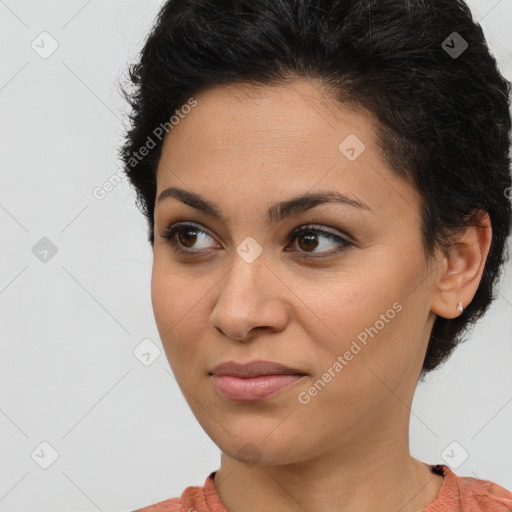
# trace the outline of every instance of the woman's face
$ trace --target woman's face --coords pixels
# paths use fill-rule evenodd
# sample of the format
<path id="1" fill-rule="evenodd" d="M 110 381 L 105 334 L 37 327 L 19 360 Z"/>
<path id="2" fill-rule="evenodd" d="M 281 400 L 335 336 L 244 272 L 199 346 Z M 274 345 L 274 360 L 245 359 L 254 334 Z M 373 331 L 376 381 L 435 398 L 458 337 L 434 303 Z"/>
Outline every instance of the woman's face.
<path id="1" fill-rule="evenodd" d="M 435 316 L 430 310 L 435 277 L 425 261 L 420 236 L 420 195 L 387 168 L 376 145 L 372 120 L 361 112 L 330 103 L 314 82 L 299 81 L 287 86 L 259 89 L 241 85 L 218 87 L 196 96 L 197 103 L 172 129 L 165 139 L 157 175 L 157 198 L 167 188 L 179 188 L 213 205 L 222 218 L 218 218 L 169 195 L 156 203 L 152 298 L 155 318 L 170 366 L 192 411 L 208 435 L 230 458 L 273 465 L 298 462 L 342 450 L 347 458 L 400 435 L 399 443 L 406 443 L 410 406 Z M 226 397 L 218 390 L 210 371 L 225 360 L 243 363 L 257 360 L 274 361 L 299 370 L 305 375 L 265 399 L 242 401 Z M 344 195 L 355 202 L 321 202 L 309 208 L 273 208 L 277 204 L 315 192 Z M 161 236 L 169 226 L 181 222 L 181 230 L 168 241 Z M 296 229 L 310 225 L 308 231 L 288 238 Z M 174 251 L 172 240 L 183 252 Z"/>

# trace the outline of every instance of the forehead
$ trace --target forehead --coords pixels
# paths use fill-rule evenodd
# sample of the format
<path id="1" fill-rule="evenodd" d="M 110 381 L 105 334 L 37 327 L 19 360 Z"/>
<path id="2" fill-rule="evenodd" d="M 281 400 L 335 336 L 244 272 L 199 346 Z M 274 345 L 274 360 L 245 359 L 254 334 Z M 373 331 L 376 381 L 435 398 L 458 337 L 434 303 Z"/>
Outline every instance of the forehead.
<path id="1" fill-rule="evenodd" d="M 195 96 L 197 104 L 185 115 L 181 115 L 179 121 L 165 137 L 162 152 L 164 163 L 184 166 L 191 165 L 203 165 L 203 160 L 208 160 L 208 167 L 212 173 L 217 166 L 226 173 L 230 170 L 240 172 L 240 162 L 245 167 L 253 163 L 261 166 L 287 168 L 288 173 L 300 166 L 305 170 L 312 164 L 320 171 L 323 163 L 346 160 L 338 147 L 349 137 L 360 140 L 358 149 L 365 148 L 365 159 L 378 157 L 374 123 L 371 116 L 347 104 L 341 105 L 314 80 L 297 80 L 285 85 L 273 86 L 257 86 L 241 83 L 218 86 L 206 90 Z"/>
<path id="2" fill-rule="evenodd" d="M 414 191 L 403 191 L 404 184 L 387 169 L 377 143 L 374 120 L 369 114 L 350 105 L 338 103 L 315 81 L 298 80 L 285 85 L 273 86 L 256 86 L 245 84 L 233 84 L 214 87 L 194 96 L 198 104 L 181 118 L 165 138 L 158 170 L 158 194 L 166 187 L 175 186 L 192 189 L 204 196 L 215 194 L 221 204 L 235 189 L 239 198 L 250 199 L 255 193 L 260 199 L 282 198 L 314 190 L 316 185 L 354 194 L 376 209 L 392 200 L 391 192 L 399 202 L 415 207 L 415 197 L 406 198 L 404 194 L 414 195 Z M 357 155 L 348 153 L 352 146 Z"/>
<path id="3" fill-rule="evenodd" d="M 374 133 L 375 126 L 369 114 L 347 103 L 341 105 L 318 80 L 298 79 L 284 85 L 274 85 L 270 86 L 239 83 L 216 86 L 208 89 L 195 96 L 197 104 L 172 130 L 173 134 L 188 132 L 187 128 L 193 124 L 194 136 L 188 133 L 188 142 L 194 143 L 198 137 L 202 137 L 200 142 L 212 145 L 232 142 L 237 138 L 245 137 L 244 145 L 260 142 L 279 146 L 286 142 L 298 141 L 302 138 L 317 139 L 325 135 L 326 131 L 335 132 L 343 122 L 367 138 L 375 138 Z M 274 136 L 277 132 L 281 136 L 278 141 Z M 317 132 L 317 137 L 312 137 L 312 131 Z M 247 137 L 248 133 L 254 136 Z"/>

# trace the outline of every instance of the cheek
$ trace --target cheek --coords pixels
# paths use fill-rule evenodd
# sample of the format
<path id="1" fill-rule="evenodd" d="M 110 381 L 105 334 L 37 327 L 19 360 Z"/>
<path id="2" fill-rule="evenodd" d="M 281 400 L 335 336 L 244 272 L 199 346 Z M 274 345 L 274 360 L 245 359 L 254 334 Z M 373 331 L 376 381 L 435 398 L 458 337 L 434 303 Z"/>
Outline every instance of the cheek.
<path id="1" fill-rule="evenodd" d="M 165 255 L 165 249 L 159 248 L 159 250 L 155 249 L 151 279 L 151 299 L 156 322 L 164 341 L 167 333 L 171 334 L 170 329 L 179 322 L 187 322 L 187 318 L 193 311 L 193 305 L 199 301 L 200 291 L 200 283 L 191 279 L 186 274 L 179 266 L 170 262 L 169 257 Z"/>
<path id="2" fill-rule="evenodd" d="M 310 331 L 312 340 L 316 338 L 314 334 L 319 328 L 329 333 L 329 344 L 334 343 L 337 351 L 343 349 L 345 345 L 360 334 L 364 337 L 365 329 L 370 328 L 380 320 L 380 315 L 389 311 L 388 317 L 395 317 L 394 303 L 400 300 L 400 292 L 395 287 L 397 282 L 387 282 L 382 273 L 365 272 L 360 275 L 352 274 L 349 279 L 345 274 L 335 281 L 327 281 L 320 287 L 316 286 L 303 293 L 306 288 L 302 286 L 301 300 L 306 306 L 308 321 L 302 323 L 304 328 Z"/>
<path id="3" fill-rule="evenodd" d="M 151 295 L 152 305 L 156 323 L 163 342 L 163 335 L 173 324 L 173 317 L 176 313 L 175 302 L 175 290 L 173 281 L 167 273 L 162 271 L 159 265 L 154 260 L 151 281 Z"/>
<path id="4" fill-rule="evenodd" d="M 376 271 L 374 266 L 367 271 L 351 275 L 348 280 L 346 274 L 341 282 L 328 282 L 321 290 L 317 287 L 301 299 L 308 307 L 301 323 L 303 328 L 315 345 L 314 351 L 318 354 L 320 363 L 319 370 L 329 371 L 341 355 L 343 369 L 337 372 L 353 379 L 351 387 L 363 384 L 362 380 L 373 377 L 367 368 L 373 369 L 376 373 L 381 369 L 387 374 L 400 369 L 401 365 L 406 366 L 415 349 L 413 328 L 408 324 L 407 319 L 411 312 L 404 288 L 404 278 L 389 272 Z"/>
<path id="5" fill-rule="evenodd" d="M 174 269 L 166 268 L 155 260 L 153 267 L 151 282 L 151 296 L 154 315 L 162 344 L 173 373 L 178 377 L 185 367 L 190 370 L 192 363 L 197 361 L 196 353 L 199 349 L 200 332 L 204 329 L 205 318 L 207 314 L 204 310 L 207 298 L 205 289 L 199 286 L 199 281 L 194 285 L 192 280 Z"/>
<path id="6" fill-rule="evenodd" d="M 190 292 L 183 278 L 166 268 L 155 259 L 153 266 L 151 282 L 151 298 L 154 315 L 161 341 L 168 357 L 178 348 L 180 337 L 177 336 L 178 331 L 183 330 L 183 325 L 187 323 L 188 317 L 192 312 L 188 306 L 190 299 Z"/>

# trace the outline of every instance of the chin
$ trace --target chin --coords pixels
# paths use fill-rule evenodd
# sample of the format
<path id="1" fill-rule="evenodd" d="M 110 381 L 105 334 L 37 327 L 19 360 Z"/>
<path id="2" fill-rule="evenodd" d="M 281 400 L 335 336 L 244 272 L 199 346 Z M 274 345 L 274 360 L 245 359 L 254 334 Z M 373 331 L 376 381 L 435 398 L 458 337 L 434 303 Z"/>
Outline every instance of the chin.
<path id="1" fill-rule="evenodd" d="M 304 460 L 304 454 L 301 452 L 306 448 L 302 442 L 298 440 L 289 432 L 283 429 L 279 436 L 275 434 L 275 421 L 273 425 L 263 428 L 260 426 L 258 432 L 254 432 L 254 424 L 250 432 L 239 429 L 236 435 L 230 436 L 225 430 L 215 432 L 221 436 L 210 436 L 213 441 L 225 455 L 241 463 L 252 465 L 256 464 L 273 466 L 293 464 Z M 227 425 L 223 424 L 230 433 L 231 431 Z"/>

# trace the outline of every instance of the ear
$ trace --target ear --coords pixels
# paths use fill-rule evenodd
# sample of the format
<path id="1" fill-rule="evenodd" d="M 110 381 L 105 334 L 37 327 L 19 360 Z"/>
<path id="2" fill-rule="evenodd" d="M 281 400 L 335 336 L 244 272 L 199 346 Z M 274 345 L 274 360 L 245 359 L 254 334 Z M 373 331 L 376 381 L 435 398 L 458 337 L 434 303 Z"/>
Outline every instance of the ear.
<path id="1" fill-rule="evenodd" d="M 492 229 L 488 213 L 482 211 L 483 217 L 477 225 L 468 225 L 457 237 L 456 241 L 447 253 L 440 256 L 438 262 L 438 273 L 435 291 L 431 303 L 431 311 L 437 315 L 448 319 L 457 317 L 461 314 L 456 308 L 460 301 L 465 309 L 473 298 L 478 288 L 484 269 L 492 238 Z"/>

